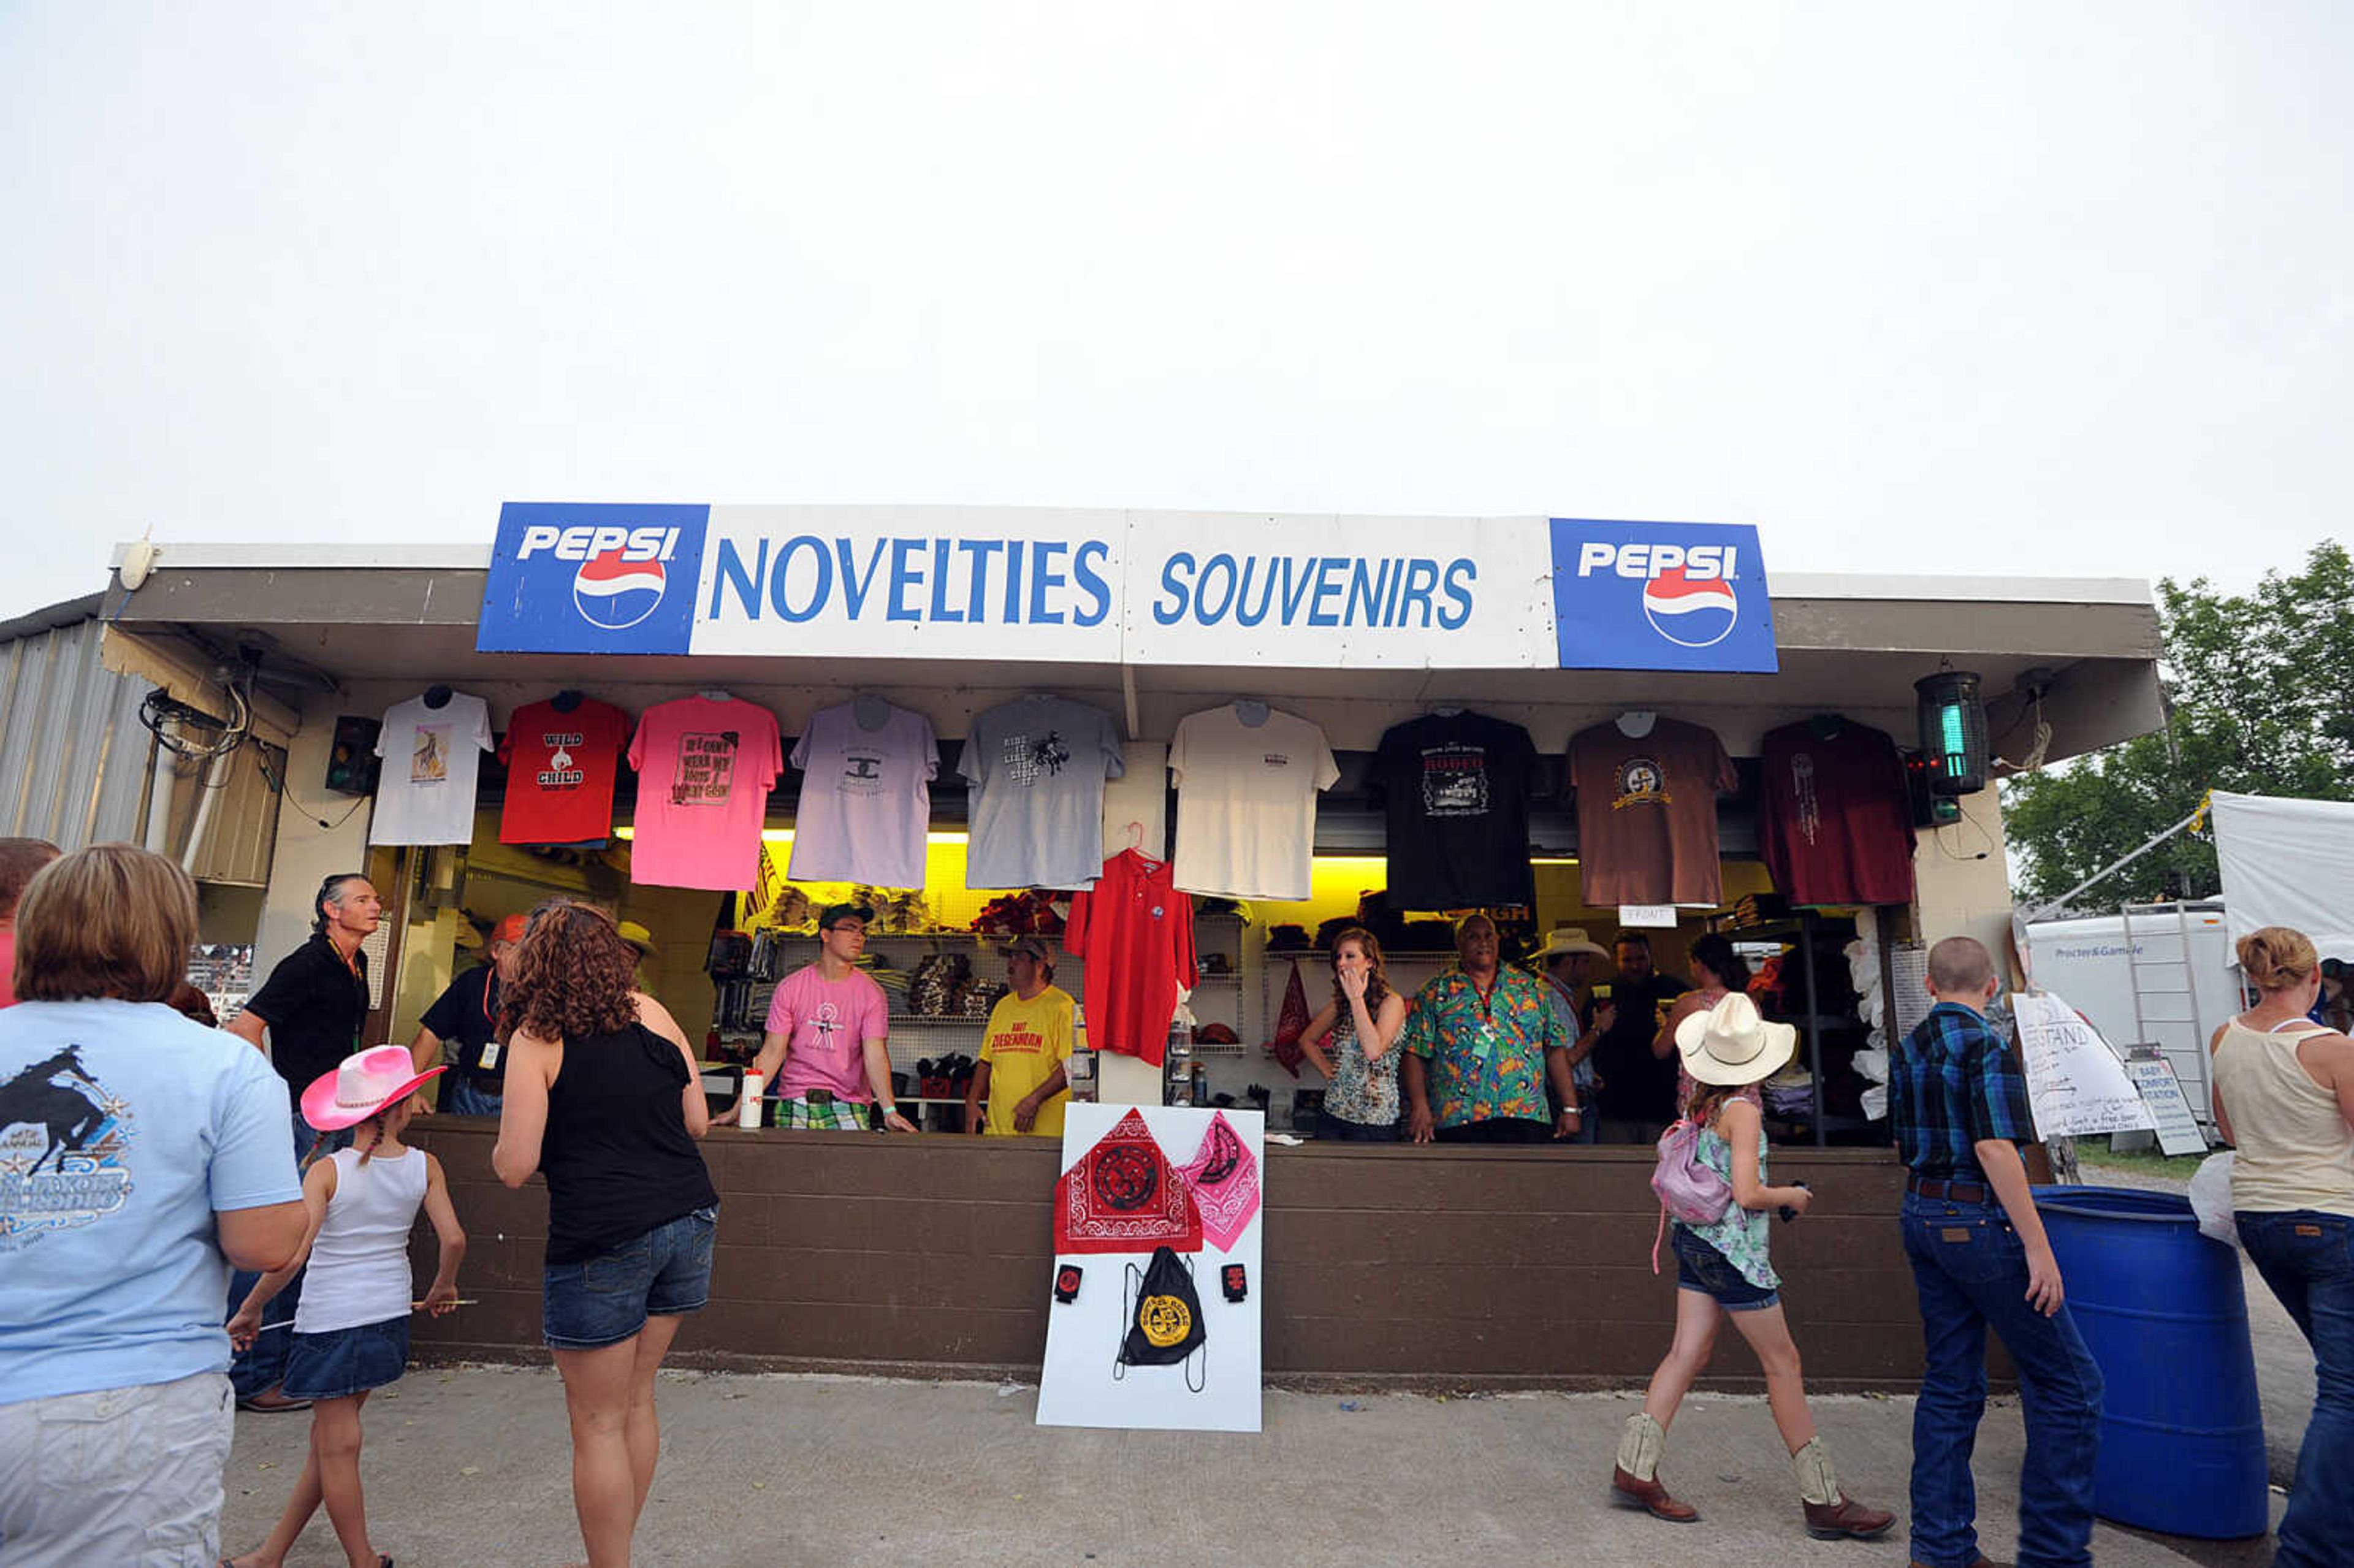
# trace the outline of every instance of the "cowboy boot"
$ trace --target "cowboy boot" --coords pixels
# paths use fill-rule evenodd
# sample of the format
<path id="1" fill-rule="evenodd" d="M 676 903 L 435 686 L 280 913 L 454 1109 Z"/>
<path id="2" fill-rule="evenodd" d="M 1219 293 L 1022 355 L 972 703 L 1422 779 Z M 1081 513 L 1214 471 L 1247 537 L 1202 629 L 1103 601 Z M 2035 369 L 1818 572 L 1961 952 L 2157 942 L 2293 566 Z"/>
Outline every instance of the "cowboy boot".
<path id="1" fill-rule="evenodd" d="M 1696 1510 L 1672 1498 L 1656 1474 L 1663 1452 L 1665 1434 L 1661 1425 L 1646 1413 L 1638 1413 L 1628 1419 L 1624 1429 L 1612 1479 L 1613 1494 L 1620 1505 L 1643 1509 L 1656 1518 L 1671 1522 L 1694 1522 L 1700 1518 Z"/>
<path id="2" fill-rule="evenodd" d="M 1887 1531 L 1895 1520 L 1893 1512 L 1868 1508 L 1842 1496 L 1832 1463 L 1819 1438 L 1812 1438 L 1791 1457 L 1809 1535 L 1820 1540 L 1873 1539 Z"/>

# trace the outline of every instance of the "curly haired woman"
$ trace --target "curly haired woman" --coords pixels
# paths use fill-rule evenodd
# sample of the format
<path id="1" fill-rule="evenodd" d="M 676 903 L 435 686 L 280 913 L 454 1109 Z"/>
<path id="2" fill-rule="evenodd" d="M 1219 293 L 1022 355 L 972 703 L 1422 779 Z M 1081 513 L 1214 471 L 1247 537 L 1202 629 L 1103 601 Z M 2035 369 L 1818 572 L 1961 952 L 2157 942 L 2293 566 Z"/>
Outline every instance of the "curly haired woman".
<path id="1" fill-rule="evenodd" d="M 695 1140 L 708 1129 L 707 1107 L 695 1064 L 682 1031 L 662 1005 L 632 987 L 637 954 L 601 909 L 559 899 L 535 910 L 502 1005 L 499 1027 L 509 1046 L 494 1170 L 509 1187 L 520 1187 L 536 1171 L 546 1177 L 550 1208 L 545 1275 L 544 1336 L 564 1383 L 573 1445 L 573 1496 L 591 1568 L 627 1568 L 635 1523 L 651 1489 L 660 1446 L 654 1377 L 684 1315 L 706 1304 L 718 1201 Z"/>

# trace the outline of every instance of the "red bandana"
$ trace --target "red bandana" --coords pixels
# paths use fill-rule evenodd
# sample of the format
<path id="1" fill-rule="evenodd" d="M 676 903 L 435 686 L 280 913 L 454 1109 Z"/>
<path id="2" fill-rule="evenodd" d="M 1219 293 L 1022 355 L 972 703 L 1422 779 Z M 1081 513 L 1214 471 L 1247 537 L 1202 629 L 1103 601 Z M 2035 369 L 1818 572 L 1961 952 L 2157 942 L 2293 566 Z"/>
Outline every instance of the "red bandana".
<path id="1" fill-rule="evenodd" d="M 1188 1187 L 1158 1145 L 1138 1110 L 1133 1108 L 1070 1169 L 1058 1177 L 1055 1194 L 1055 1245 L 1060 1254 L 1145 1252 L 1162 1245 L 1182 1252 L 1199 1252 L 1203 1244 L 1203 1222 Z"/>

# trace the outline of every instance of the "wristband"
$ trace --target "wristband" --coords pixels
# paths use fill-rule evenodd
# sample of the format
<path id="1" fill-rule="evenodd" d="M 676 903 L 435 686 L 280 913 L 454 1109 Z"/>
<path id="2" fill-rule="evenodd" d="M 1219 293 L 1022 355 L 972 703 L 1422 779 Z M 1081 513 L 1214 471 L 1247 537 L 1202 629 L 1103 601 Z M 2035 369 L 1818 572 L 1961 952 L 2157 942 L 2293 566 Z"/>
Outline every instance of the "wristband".
<path id="1" fill-rule="evenodd" d="M 882 1115 L 887 1117 L 898 1114 L 898 1108 L 895 1102 L 885 1101 L 878 1103 Z"/>

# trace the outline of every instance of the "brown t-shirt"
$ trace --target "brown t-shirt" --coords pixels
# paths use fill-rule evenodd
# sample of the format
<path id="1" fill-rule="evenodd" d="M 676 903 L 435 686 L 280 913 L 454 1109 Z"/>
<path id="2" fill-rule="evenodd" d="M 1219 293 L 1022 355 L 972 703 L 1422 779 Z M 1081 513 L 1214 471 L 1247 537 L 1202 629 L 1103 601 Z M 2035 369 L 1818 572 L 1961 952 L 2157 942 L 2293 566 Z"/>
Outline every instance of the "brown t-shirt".
<path id="1" fill-rule="evenodd" d="M 1596 726 L 1573 736 L 1568 750 L 1568 780 L 1575 794 L 1581 885 L 1584 901 L 1588 906 L 1667 903 L 1715 906 L 1722 897 L 1716 810 L 1717 794 L 1738 787 L 1733 763 L 1712 730 L 1661 716 L 1645 736 L 1628 737 L 1613 723 Z"/>

